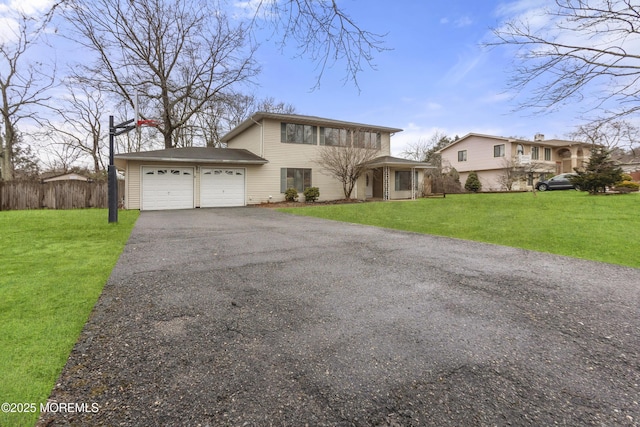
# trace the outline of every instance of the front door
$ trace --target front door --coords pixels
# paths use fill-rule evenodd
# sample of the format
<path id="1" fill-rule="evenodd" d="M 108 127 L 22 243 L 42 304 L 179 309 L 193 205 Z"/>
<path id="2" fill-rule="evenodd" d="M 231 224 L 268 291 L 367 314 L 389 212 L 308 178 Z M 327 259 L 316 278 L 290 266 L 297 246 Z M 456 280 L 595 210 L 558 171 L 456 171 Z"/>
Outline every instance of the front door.
<path id="1" fill-rule="evenodd" d="M 373 197 L 373 171 L 367 171 L 365 174 L 365 198 L 369 199 Z"/>

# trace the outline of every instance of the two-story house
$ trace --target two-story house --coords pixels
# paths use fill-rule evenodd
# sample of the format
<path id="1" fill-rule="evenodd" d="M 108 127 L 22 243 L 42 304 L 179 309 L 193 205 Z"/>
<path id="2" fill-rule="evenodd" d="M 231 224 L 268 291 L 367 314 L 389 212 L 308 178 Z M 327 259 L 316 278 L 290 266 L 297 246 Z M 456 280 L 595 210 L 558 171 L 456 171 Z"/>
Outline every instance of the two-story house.
<path id="1" fill-rule="evenodd" d="M 471 133 L 438 151 L 441 155 L 443 167 L 455 168 L 459 172 L 461 183 L 465 182 L 470 171 L 475 171 L 480 179 L 483 191 L 505 190 L 505 178 L 510 172 L 517 171 L 520 178 L 513 183 L 512 190 L 519 190 L 530 189 L 540 179 L 546 175 L 573 172 L 575 168 L 581 167 L 588 161 L 590 154 L 590 145 L 582 142 L 555 139 L 545 140 L 543 134 L 536 134 L 533 141 Z"/>
<path id="2" fill-rule="evenodd" d="M 116 167 L 125 172 L 125 208 L 130 209 L 152 210 L 159 209 L 183 209 L 200 207 L 238 206 L 283 201 L 285 189 L 296 188 L 300 194 L 308 187 L 319 187 L 321 200 L 335 200 L 344 198 L 342 183 L 318 164 L 320 151 L 328 147 L 339 147 L 355 146 L 373 150 L 376 156 L 369 164 L 369 170 L 358 179 L 351 197 L 362 200 L 373 199 L 414 199 L 422 187 L 425 169 L 431 168 L 429 164 L 391 157 L 391 135 L 403 131 L 399 129 L 309 116 L 258 112 L 254 114 L 222 138 L 227 148 L 190 147 L 121 154 L 115 156 Z"/>

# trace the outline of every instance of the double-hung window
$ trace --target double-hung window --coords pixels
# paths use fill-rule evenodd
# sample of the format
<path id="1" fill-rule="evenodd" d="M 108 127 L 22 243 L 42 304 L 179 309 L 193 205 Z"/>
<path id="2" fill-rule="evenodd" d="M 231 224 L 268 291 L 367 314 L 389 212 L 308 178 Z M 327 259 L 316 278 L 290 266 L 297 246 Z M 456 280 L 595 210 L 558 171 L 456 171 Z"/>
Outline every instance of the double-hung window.
<path id="1" fill-rule="evenodd" d="M 532 160 L 539 160 L 539 147 L 531 147 L 531 156 Z"/>
<path id="2" fill-rule="evenodd" d="M 281 123 L 281 142 L 286 143 L 291 143 L 315 145 L 317 144 L 317 127 L 315 126 L 298 124 L 285 123 Z"/>
<path id="3" fill-rule="evenodd" d="M 285 193 L 288 188 L 295 188 L 300 193 L 304 192 L 304 190 L 312 186 L 312 182 L 311 178 L 313 170 L 304 168 L 281 168 L 281 193 Z"/>
<path id="4" fill-rule="evenodd" d="M 544 160 L 547 161 L 551 161 L 551 149 L 549 148 L 544 148 Z"/>
<path id="5" fill-rule="evenodd" d="M 467 150 L 462 150 L 458 151 L 458 162 L 463 162 L 467 161 Z"/>
<path id="6" fill-rule="evenodd" d="M 494 145 L 494 157 L 504 157 L 505 155 L 505 145 L 503 144 L 499 144 L 501 145 Z"/>

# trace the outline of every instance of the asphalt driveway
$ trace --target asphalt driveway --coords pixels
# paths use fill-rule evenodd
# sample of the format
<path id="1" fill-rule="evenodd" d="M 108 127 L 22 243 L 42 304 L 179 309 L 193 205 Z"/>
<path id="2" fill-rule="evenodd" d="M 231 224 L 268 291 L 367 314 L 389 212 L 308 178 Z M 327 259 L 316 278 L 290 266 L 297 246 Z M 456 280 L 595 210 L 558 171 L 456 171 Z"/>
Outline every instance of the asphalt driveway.
<path id="1" fill-rule="evenodd" d="M 88 403 L 91 410 L 42 414 L 40 425 L 186 426 L 339 425 L 447 426 L 476 425 L 640 425 L 640 270 L 497 246 L 288 215 L 260 208 L 143 212 L 52 394 L 52 402 Z"/>

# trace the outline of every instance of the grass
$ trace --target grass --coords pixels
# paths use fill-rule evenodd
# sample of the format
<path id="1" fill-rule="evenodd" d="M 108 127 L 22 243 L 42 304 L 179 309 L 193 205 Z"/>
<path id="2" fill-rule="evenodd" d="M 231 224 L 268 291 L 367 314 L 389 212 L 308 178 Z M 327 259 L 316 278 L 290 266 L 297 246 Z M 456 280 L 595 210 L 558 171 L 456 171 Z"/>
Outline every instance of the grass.
<path id="1" fill-rule="evenodd" d="M 414 202 L 405 201 L 316 206 L 312 207 L 278 209 L 284 212 L 422 233 L 479 241 L 640 268 L 640 216 L 637 211 L 640 204 L 640 194 L 593 196 L 583 192 L 568 191 L 554 192 L 483 194 L 471 194 L 449 195 L 445 198 L 420 199 Z"/>
<path id="2" fill-rule="evenodd" d="M 137 211 L 121 211 L 118 224 L 109 224 L 107 209 L 87 209 L 83 210 L 41 210 L 0 212 L 0 228 L 2 235 L 0 290 L 0 387 L 0 403 L 34 403 L 37 408 L 36 413 L 0 413 L 0 426 L 33 426 L 37 419 L 41 403 L 45 403 L 73 347 L 125 244 L 138 216 Z"/>

